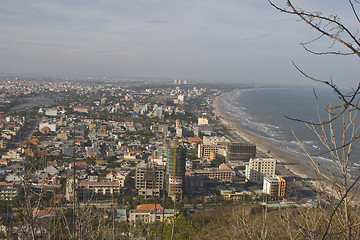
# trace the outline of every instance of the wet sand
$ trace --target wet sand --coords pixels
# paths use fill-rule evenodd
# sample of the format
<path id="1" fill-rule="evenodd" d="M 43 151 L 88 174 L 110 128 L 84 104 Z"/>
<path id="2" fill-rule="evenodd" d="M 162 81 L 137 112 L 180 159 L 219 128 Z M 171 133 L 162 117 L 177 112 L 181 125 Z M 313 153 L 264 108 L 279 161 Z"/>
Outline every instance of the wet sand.
<path id="1" fill-rule="evenodd" d="M 224 107 L 221 99 L 229 93 L 224 93 L 215 98 L 213 104 L 213 112 L 219 119 L 221 123 L 229 129 L 233 129 L 234 132 L 246 141 L 256 145 L 257 150 L 263 153 L 269 153 L 268 155 L 273 158 L 277 159 L 277 172 L 281 171 L 279 172 L 282 174 L 291 172 L 293 176 L 294 175 L 304 179 L 314 179 L 307 182 L 317 189 L 330 193 L 337 198 L 338 195 L 334 192 L 334 189 L 330 183 L 328 182 L 314 180 L 316 177 L 315 171 L 311 164 L 310 160 L 307 158 L 301 159 L 300 156 L 296 156 L 288 152 L 282 150 L 276 147 L 274 143 L 267 139 L 262 137 L 257 136 L 246 131 L 241 128 L 241 122 L 235 119 L 224 110 Z M 357 204 L 360 199 L 360 191 L 356 191 L 354 197 L 353 203 Z"/>
<path id="2" fill-rule="evenodd" d="M 295 156 L 289 152 L 286 152 L 282 150 L 277 148 L 274 143 L 264 138 L 257 136 L 246 131 L 241 128 L 241 122 L 233 118 L 224 110 L 223 104 L 221 100 L 227 93 L 218 96 L 214 99 L 213 106 L 213 110 L 214 114 L 219 118 L 221 123 L 234 131 L 239 135 L 246 141 L 252 143 L 256 145 L 258 151 L 265 153 L 269 153 L 269 156 L 277 159 L 279 165 L 290 171 L 294 174 L 300 177 L 305 178 L 311 178 L 315 176 L 314 171 L 310 164 L 309 159 L 304 159 L 300 160 Z M 309 163 L 305 166 L 304 163 Z"/>

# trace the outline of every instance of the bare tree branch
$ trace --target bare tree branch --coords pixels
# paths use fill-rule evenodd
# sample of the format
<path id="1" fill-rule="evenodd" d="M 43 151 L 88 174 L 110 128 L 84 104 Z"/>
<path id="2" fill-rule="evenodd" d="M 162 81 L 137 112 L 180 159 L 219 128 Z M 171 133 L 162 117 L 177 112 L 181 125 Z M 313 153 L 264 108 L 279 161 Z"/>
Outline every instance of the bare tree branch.
<path id="1" fill-rule="evenodd" d="M 350 0 L 349 1 L 349 3 L 352 9 L 353 13 L 356 18 L 359 23 L 360 21 L 360 20 L 356 10 L 352 1 Z M 359 4 L 360 3 L 356 0 L 354 1 Z"/>

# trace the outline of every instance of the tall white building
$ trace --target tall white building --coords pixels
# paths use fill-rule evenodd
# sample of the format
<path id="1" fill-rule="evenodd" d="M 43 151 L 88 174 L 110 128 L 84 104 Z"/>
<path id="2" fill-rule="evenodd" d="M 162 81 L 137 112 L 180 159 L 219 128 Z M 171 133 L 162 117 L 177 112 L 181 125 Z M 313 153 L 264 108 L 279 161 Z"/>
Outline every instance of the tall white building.
<path id="1" fill-rule="evenodd" d="M 276 159 L 269 158 L 267 159 L 250 159 L 248 165 L 246 165 L 245 175 L 248 180 L 257 182 L 262 183 L 265 175 L 266 176 L 275 175 L 276 167 Z"/>
<path id="2" fill-rule="evenodd" d="M 199 117 L 198 120 L 198 125 L 207 124 L 208 124 L 208 119 L 204 117 L 203 119 L 203 117 Z"/>
<path id="3" fill-rule="evenodd" d="M 178 99 L 179 103 L 184 103 L 185 100 L 185 96 L 181 94 L 182 95 L 178 95 Z"/>

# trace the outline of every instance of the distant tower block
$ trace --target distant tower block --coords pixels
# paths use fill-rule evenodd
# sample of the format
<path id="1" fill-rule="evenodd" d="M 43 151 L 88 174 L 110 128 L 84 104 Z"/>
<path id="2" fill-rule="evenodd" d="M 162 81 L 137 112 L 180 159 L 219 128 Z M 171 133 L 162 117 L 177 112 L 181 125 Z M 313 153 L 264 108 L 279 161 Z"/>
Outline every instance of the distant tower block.
<path id="1" fill-rule="evenodd" d="M 186 85 L 188 83 L 187 80 L 183 80 L 183 84 Z"/>
<path id="2" fill-rule="evenodd" d="M 208 124 L 208 119 L 203 117 L 199 117 L 198 120 L 198 125 Z"/>
<path id="3" fill-rule="evenodd" d="M 177 127 L 176 130 L 176 136 L 181 137 L 179 138 L 183 137 L 183 130 L 181 126 L 179 127 Z"/>
<path id="4" fill-rule="evenodd" d="M 180 127 L 181 126 L 180 121 L 179 119 L 176 119 L 176 128 Z"/>
<path id="5" fill-rule="evenodd" d="M 59 126 L 63 126 L 63 117 L 61 117 L 59 121 Z"/>
<path id="6" fill-rule="evenodd" d="M 178 95 L 178 100 L 180 103 L 184 103 L 185 99 L 185 96 L 181 94 L 182 95 Z"/>
<path id="7" fill-rule="evenodd" d="M 170 196 L 174 200 L 182 199 L 183 195 L 183 190 L 185 175 L 185 167 L 186 151 L 183 146 L 176 146 L 177 142 L 173 144 L 175 145 L 168 147 L 166 154 L 167 155 L 166 174 L 166 187 L 169 198 Z"/>

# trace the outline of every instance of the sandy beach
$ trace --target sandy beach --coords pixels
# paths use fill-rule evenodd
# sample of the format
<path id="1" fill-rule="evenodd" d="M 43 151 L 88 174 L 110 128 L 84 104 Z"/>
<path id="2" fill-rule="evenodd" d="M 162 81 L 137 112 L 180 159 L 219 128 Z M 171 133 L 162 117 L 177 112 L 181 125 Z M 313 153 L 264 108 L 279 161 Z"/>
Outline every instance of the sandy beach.
<path id="1" fill-rule="evenodd" d="M 310 164 L 306 167 L 303 162 L 308 162 L 307 159 L 302 162 L 290 153 L 281 150 L 276 147 L 273 142 L 261 137 L 257 136 L 246 131 L 241 128 L 241 123 L 228 114 L 224 109 L 223 104 L 221 100 L 227 93 L 223 93 L 215 98 L 213 104 L 213 111 L 216 116 L 220 119 L 221 123 L 234 131 L 239 135 L 246 141 L 252 143 L 256 145 L 258 151 L 265 153 L 269 153 L 270 157 L 276 158 L 280 166 L 282 166 L 296 175 L 303 178 L 310 178 L 314 177 L 314 171 Z"/>
<path id="2" fill-rule="evenodd" d="M 309 159 L 300 159 L 289 152 L 284 151 L 276 147 L 274 143 L 265 138 L 257 136 L 246 131 L 241 128 L 241 122 L 235 119 L 224 110 L 224 107 L 221 99 L 228 93 L 223 93 L 215 98 L 213 104 L 213 112 L 219 119 L 221 123 L 229 129 L 231 129 L 244 140 L 251 143 L 256 145 L 257 150 L 263 153 L 269 153 L 268 155 L 273 158 L 277 159 L 278 164 L 277 168 L 277 172 L 281 174 L 288 173 L 290 170 L 291 175 L 295 175 L 304 179 L 307 179 L 312 186 L 317 189 L 322 189 L 319 191 L 325 191 L 332 194 L 335 198 L 339 199 L 337 194 L 335 193 L 332 185 L 328 182 L 314 180 L 316 178 L 315 171 L 311 165 Z M 354 195 L 353 203 L 357 204 L 360 199 L 360 191 L 355 191 Z"/>

